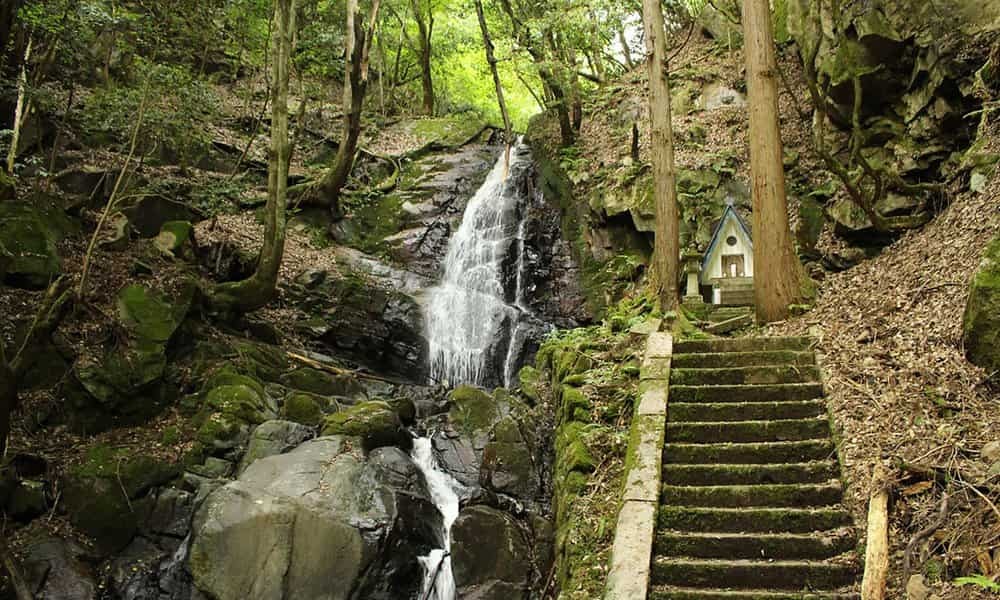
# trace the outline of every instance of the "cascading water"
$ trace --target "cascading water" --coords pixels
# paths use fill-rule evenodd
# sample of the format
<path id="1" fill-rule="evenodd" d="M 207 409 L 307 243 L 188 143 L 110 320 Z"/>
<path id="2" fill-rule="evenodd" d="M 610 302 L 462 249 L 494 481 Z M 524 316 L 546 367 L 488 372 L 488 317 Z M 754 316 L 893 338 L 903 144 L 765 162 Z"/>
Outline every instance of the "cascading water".
<path id="1" fill-rule="evenodd" d="M 503 156 L 499 159 L 480 188 L 467 205 L 460 227 L 451 238 L 444 262 L 444 275 L 440 285 L 430 290 L 425 313 L 429 346 L 430 375 L 433 381 L 455 385 L 465 383 L 483 385 L 508 382 L 515 367 L 512 363 L 517 357 L 514 351 L 518 324 L 526 312 L 523 305 L 521 275 L 524 231 L 523 220 L 526 180 L 530 175 L 531 156 L 523 144 L 519 143 L 512 149 L 509 167 L 505 168 Z M 504 285 L 513 278 L 504 269 L 517 268 L 515 291 Z M 519 254 L 513 261 L 512 250 Z"/>
<path id="2" fill-rule="evenodd" d="M 456 596 L 455 583 L 451 567 L 450 550 L 451 545 L 450 530 L 459 513 L 459 500 L 456 490 L 458 484 L 451 476 L 440 469 L 434 456 L 430 438 L 419 438 L 414 440 L 412 456 L 418 468 L 424 475 L 432 501 L 442 514 L 442 520 L 444 547 L 440 549 L 434 549 L 426 556 L 418 558 L 424 572 L 424 580 L 421 596 L 421 600 L 455 600 Z"/>

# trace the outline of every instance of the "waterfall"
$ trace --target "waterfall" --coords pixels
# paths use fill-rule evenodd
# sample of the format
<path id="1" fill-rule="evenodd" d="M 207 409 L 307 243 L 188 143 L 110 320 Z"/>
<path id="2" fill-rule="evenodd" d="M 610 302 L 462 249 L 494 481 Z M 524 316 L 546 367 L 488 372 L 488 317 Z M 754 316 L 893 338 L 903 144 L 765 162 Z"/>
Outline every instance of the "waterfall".
<path id="1" fill-rule="evenodd" d="M 444 274 L 440 284 L 430 290 L 425 312 L 429 348 L 430 374 L 432 381 L 456 385 L 464 383 L 480 385 L 508 382 L 517 357 L 513 347 L 519 323 L 524 314 L 521 276 L 524 229 L 524 199 L 530 195 L 525 192 L 527 180 L 531 174 L 531 157 L 525 145 L 518 143 L 512 151 L 509 171 L 505 179 L 504 158 L 500 158 L 467 206 L 460 226 L 451 239 L 444 262 Z M 513 278 L 516 282 L 512 291 L 508 284 Z M 518 269 L 516 274 L 508 273 L 511 268 Z M 513 261 L 512 250 L 519 255 Z"/>
<path id="2" fill-rule="evenodd" d="M 412 456 L 418 468 L 424 475 L 432 501 L 442 514 L 442 520 L 444 547 L 440 549 L 434 549 L 426 556 L 418 558 L 424 573 L 424 582 L 422 588 L 421 599 L 434 600 L 456 600 L 455 583 L 451 567 L 450 550 L 450 530 L 459 513 L 459 500 L 455 490 L 458 485 L 450 475 L 440 469 L 433 454 L 431 438 L 416 438 L 413 444 Z"/>

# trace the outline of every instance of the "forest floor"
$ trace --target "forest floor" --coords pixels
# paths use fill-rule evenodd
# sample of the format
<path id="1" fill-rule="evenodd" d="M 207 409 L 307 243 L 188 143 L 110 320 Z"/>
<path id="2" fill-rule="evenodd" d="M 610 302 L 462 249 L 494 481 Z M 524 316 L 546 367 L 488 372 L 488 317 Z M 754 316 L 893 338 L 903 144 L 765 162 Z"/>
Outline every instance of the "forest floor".
<path id="1" fill-rule="evenodd" d="M 821 281 L 816 308 L 802 317 L 768 327 L 767 334 L 802 334 L 814 336 L 822 353 L 831 410 L 840 433 L 841 454 L 849 484 L 848 502 L 861 523 L 865 515 L 873 466 L 880 461 L 895 469 L 898 495 L 890 513 L 894 589 L 903 589 L 901 568 L 905 548 L 915 533 L 934 523 L 938 526 L 927 543 L 917 545 L 912 557 L 913 571 L 929 577 L 975 572 L 990 576 L 1000 573 L 1000 552 L 991 552 L 1000 536 L 996 469 L 979 452 L 985 443 L 1000 439 L 1000 420 L 996 416 L 998 390 L 990 385 L 987 373 L 965 360 L 962 344 L 962 319 L 970 284 L 986 244 L 1000 233 L 1000 192 L 995 179 L 980 193 L 954 193 L 952 203 L 927 227 L 904 235 L 875 258 Z M 946 599 L 979 598 L 972 586 L 961 588 L 941 582 L 932 587 Z M 1000 149 L 1000 131 L 988 131 L 990 152 Z M 942 523 L 938 518 L 945 493 L 948 497 L 948 518 Z M 933 483 L 925 471 L 931 469 L 949 484 Z"/>

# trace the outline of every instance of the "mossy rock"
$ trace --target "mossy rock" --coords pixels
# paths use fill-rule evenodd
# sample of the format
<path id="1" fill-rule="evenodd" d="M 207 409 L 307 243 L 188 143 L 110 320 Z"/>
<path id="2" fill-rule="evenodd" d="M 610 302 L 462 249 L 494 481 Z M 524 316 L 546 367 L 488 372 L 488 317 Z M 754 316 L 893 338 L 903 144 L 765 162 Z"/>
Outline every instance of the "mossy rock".
<path id="1" fill-rule="evenodd" d="M 205 417 L 195 435 L 196 442 L 202 446 L 204 452 L 214 452 L 230 450 L 240 445 L 249 433 L 249 429 L 245 422 L 235 416 L 219 412 L 212 412 Z"/>
<path id="2" fill-rule="evenodd" d="M 252 377 L 236 371 L 234 367 L 227 365 L 215 373 L 208 379 L 203 387 L 203 391 L 208 392 L 217 387 L 224 386 L 243 386 L 251 388 L 257 395 L 263 398 L 267 395 L 264 387 L 262 383 Z"/>
<path id="3" fill-rule="evenodd" d="M 163 253 L 172 256 L 179 256 L 184 248 L 192 238 L 193 228 L 190 222 L 186 221 L 167 221 L 162 225 L 159 233 L 153 241 L 153 246 Z"/>
<path id="4" fill-rule="evenodd" d="M 363 440 L 363 445 L 366 451 L 385 446 L 406 446 L 411 439 L 404 429 L 398 415 L 388 403 L 380 401 L 366 401 L 327 417 L 323 426 L 322 435 L 341 435 L 359 437 Z"/>
<path id="5" fill-rule="evenodd" d="M 43 212 L 29 204 L 12 203 L 0 203 L 0 253 L 6 255 L 3 279 L 7 284 L 32 289 L 42 289 L 62 273 L 62 263 L 56 245 L 61 236 L 58 231 Z"/>
<path id="6" fill-rule="evenodd" d="M 283 419 L 308 426 L 318 426 L 323 420 L 323 411 L 315 395 L 303 392 L 295 392 L 286 397 L 282 408 L 281 415 Z"/>
<path id="7" fill-rule="evenodd" d="M 521 393 L 534 403 L 540 402 L 540 388 L 542 384 L 542 375 L 539 370 L 531 366 L 525 366 L 518 372 L 518 377 Z"/>
<path id="8" fill-rule="evenodd" d="M 963 320 L 963 339 L 966 356 L 973 363 L 983 368 L 991 375 L 1000 371 L 1000 237 L 993 240 L 987 247 L 971 285 Z"/>
<path id="9" fill-rule="evenodd" d="M 533 463 L 531 448 L 523 435 L 516 419 L 507 415 L 493 429 L 493 440 L 484 448 L 484 457 L 488 457 L 492 460 L 484 460 L 483 468 L 486 473 L 491 488 L 496 491 L 510 494 L 519 497 L 529 497 L 539 490 L 540 482 Z"/>
<path id="10" fill-rule="evenodd" d="M 277 346 L 245 340 L 233 342 L 233 350 L 237 356 L 237 360 L 245 371 L 264 381 L 280 382 L 282 374 L 289 369 L 289 360 L 284 350 Z"/>
<path id="11" fill-rule="evenodd" d="M 221 385 L 210 390 L 205 397 L 205 405 L 217 412 L 234 417 L 244 422 L 252 424 L 259 424 L 274 416 L 264 397 L 263 392 L 243 384 Z"/>
<path id="12" fill-rule="evenodd" d="M 365 393 L 364 387 L 354 377 L 346 375 L 334 375 L 318 369 L 303 367 L 287 373 L 281 378 L 281 383 L 291 388 L 324 396 L 334 396 L 350 398 L 364 397 Z"/>
<path id="13" fill-rule="evenodd" d="M 117 552 L 129 543 L 152 506 L 152 499 L 145 495 L 149 490 L 173 480 L 180 474 L 180 466 L 125 449 L 114 449 L 100 444 L 89 450 L 83 463 L 71 468 L 65 476 L 62 487 L 62 501 L 72 523 L 82 532 L 94 539 L 100 553 L 107 554 Z"/>
<path id="14" fill-rule="evenodd" d="M 450 403 L 449 418 L 454 425 L 469 433 L 479 433 L 488 431 L 499 418 L 499 413 L 494 399 L 484 391 L 472 386 L 460 386 L 449 393 L 448 398 Z"/>
<path id="15" fill-rule="evenodd" d="M 404 425 L 411 426 L 415 424 L 417 419 L 417 411 L 414 402 L 408 398 L 399 397 L 395 398 L 383 399 L 397 414 Z"/>
<path id="16" fill-rule="evenodd" d="M 566 423 L 574 421 L 586 423 L 592 421 L 591 416 L 592 402 L 579 388 L 567 385 L 562 387 L 560 414 L 561 421 Z"/>
<path id="17" fill-rule="evenodd" d="M 172 336 L 188 312 L 196 286 L 190 283 L 185 285 L 174 301 L 169 301 L 163 294 L 136 284 L 126 286 L 118 293 L 117 308 L 120 321 L 136 338 L 153 342 L 167 343 Z"/>

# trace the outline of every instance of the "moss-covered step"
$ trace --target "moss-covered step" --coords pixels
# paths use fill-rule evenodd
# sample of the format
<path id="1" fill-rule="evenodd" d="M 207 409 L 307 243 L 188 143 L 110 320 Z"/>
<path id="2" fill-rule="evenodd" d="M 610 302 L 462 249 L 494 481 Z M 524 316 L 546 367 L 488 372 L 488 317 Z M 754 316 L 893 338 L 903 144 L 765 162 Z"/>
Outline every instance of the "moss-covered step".
<path id="1" fill-rule="evenodd" d="M 697 353 L 738 352 L 773 351 L 805 351 L 811 349 L 812 339 L 807 337 L 742 337 L 738 338 L 726 338 L 695 340 L 689 340 L 674 342 L 674 354 Z"/>
<path id="2" fill-rule="evenodd" d="M 745 463 L 762 464 L 800 462 L 831 459 L 836 457 L 836 451 L 833 442 L 829 439 L 776 442 L 691 444 L 681 443 L 669 443 L 664 446 L 663 462 L 695 464 L 700 463 Z"/>
<path id="3" fill-rule="evenodd" d="M 682 532 L 664 531 L 657 534 L 654 544 L 654 553 L 665 556 L 683 556 L 699 558 L 748 559 L 827 559 L 853 550 L 857 541 L 854 531 L 848 527 L 819 533 L 751 533 L 720 533 Z"/>
<path id="4" fill-rule="evenodd" d="M 760 420 L 773 419 L 796 419 L 822 416 L 826 414 L 826 405 L 824 400 L 810 400 L 806 401 L 736 403 L 690 403 L 674 402 L 669 405 L 669 417 L 672 422 Z"/>
<path id="5" fill-rule="evenodd" d="M 852 523 L 850 514 L 841 508 L 725 508 L 705 507 L 661 506 L 658 513 L 658 525 L 660 529 L 684 531 L 747 532 L 780 532 L 803 533 L 828 530 L 850 525 Z"/>
<path id="6" fill-rule="evenodd" d="M 671 443 L 713 443 L 721 441 L 746 442 L 789 441 L 824 438 L 830 436 L 829 421 L 824 418 L 808 419 L 751 421 L 731 422 L 705 422 L 667 423 L 666 440 Z"/>
<path id="7" fill-rule="evenodd" d="M 763 366 L 778 365 L 795 365 L 810 366 L 815 365 L 815 354 L 810 351 L 780 350 L 766 351 L 698 353 L 675 354 L 672 359 L 673 368 L 717 368 Z"/>
<path id="8" fill-rule="evenodd" d="M 759 385 L 703 385 L 699 386 L 683 385 L 671 385 L 670 392 L 670 402 L 769 402 L 809 400 L 823 397 L 823 385 L 818 383 L 789 383 L 787 384 Z"/>
<path id="9" fill-rule="evenodd" d="M 648 600 L 860 600 L 860 595 L 853 592 L 816 592 L 812 591 L 790 592 L 755 590 L 733 590 L 694 588 L 674 586 L 653 586 L 649 593 Z"/>
<path id="10" fill-rule="evenodd" d="M 835 505 L 842 500 L 842 487 L 838 481 L 821 484 L 791 484 L 691 486 L 663 485 L 661 493 L 661 504 L 679 506 L 716 507 L 745 507 L 752 506 L 775 507 L 818 507 Z"/>
<path id="11" fill-rule="evenodd" d="M 663 481 L 672 485 L 752 485 L 806 483 L 823 483 L 836 479 L 839 475 L 838 465 L 833 461 L 809 462 L 785 464 L 669 464 L 663 466 Z"/>
<path id="12" fill-rule="evenodd" d="M 814 366 L 782 365 L 764 366 L 711 368 L 682 368 L 672 367 L 670 374 L 671 385 L 720 385 L 802 383 L 820 382 L 820 376 L 818 368 Z"/>
<path id="13" fill-rule="evenodd" d="M 729 588 L 791 590 L 834 590 L 851 585 L 855 582 L 856 572 L 852 566 L 833 562 L 800 560 L 790 561 L 693 559 L 656 557 L 652 566 L 652 581 L 657 584 L 697 586 L 713 586 L 723 582 Z"/>

